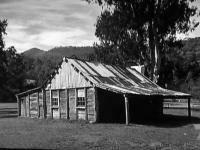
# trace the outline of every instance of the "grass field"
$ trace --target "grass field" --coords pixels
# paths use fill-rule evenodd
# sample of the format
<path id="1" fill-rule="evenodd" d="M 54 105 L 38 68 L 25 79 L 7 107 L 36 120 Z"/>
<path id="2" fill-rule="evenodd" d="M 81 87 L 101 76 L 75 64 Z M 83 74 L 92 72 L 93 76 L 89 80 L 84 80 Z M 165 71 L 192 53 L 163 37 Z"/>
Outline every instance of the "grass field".
<path id="1" fill-rule="evenodd" d="M 193 116 L 192 120 L 188 122 L 187 115 L 187 110 L 179 109 L 165 109 L 163 113 L 168 114 L 162 121 L 142 122 L 133 123 L 128 126 L 121 124 L 89 124 L 84 122 L 78 121 L 55 120 L 51 120 L 24 118 L 17 118 L 16 104 L 0 104 L 0 147 L 2 148 L 15 149 L 17 148 L 28 149 L 89 149 L 93 150 L 110 149 L 139 150 L 137 149 L 152 150 L 189 150 L 200 149 L 200 112 L 196 111 L 192 112 Z"/>

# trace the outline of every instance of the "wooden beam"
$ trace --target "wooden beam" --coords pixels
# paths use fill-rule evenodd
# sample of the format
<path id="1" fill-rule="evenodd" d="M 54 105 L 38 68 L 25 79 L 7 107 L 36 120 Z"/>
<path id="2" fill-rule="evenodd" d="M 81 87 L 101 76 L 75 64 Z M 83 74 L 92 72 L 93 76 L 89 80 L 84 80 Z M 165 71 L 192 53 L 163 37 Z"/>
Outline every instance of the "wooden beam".
<path id="1" fill-rule="evenodd" d="M 27 117 L 27 103 L 28 99 L 27 96 L 26 96 L 23 103 L 24 107 L 24 117 Z"/>
<path id="2" fill-rule="evenodd" d="M 191 105 L 190 104 L 191 100 L 192 99 L 188 98 L 188 118 L 191 119 Z"/>
<path id="3" fill-rule="evenodd" d="M 60 100 L 60 90 L 59 89 L 57 90 L 58 94 L 58 106 L 59 116 L 59 120 L 61 117 L 61 113 Z"/>
<path id="4" fill-rule="evenodd" d="M 85 98 L 85 120 L 87 121 L 88 120 L 88 116 L 87 105 L 87 88 L 84 88 Z"/>
<path id="5" fill-rule="evenodd" d="M 96 87 L 94 87 L 94 98 L 95 106 L 94 104 L 95 108 L 94 114 L 95 116 L 95 122 L 99 122 L 99 105 L 98 92 L 98 88 Z"/>
<path id="6" fill-rule="evenodd" d="M 67 107 L 66 114 L 68 121 L 70 119 L 69 114 L 69 89 L 66 89 L 66 95 L 67 101 L 67 105 L 66 109 Z"/>
<path id="7" fill-rule="evenodd" d="M 50 93 L 50 117 L 53 118 L 52 103 L 52 93 L 51 88 L 49 89 Z"/>
<path id="8" fill-rule="evenodd" d="M 47 114 L 46 105 L 46 90 L 44 89 L 42 90 L 43 94 L 43 117 L 46 118 L 46 112 Z"/>
<path id="9" fill-rule="evenodd" d="M 30 93 L 28 96 L 28 109 L 29 109 L 28 113 L 28 117 L 30 117 Z"/>
<path id="10" fill-rule="evenodd" d="M 126 94 L 124 94 L 125 104 L 125 109 L 126 121 L 126 125 L 129 125 L 130 119 L 129 121 L 130 117 L 129 114 L 130 116 L 129 111 L 129 102 L 128 98 Z"/>
<path id="11" fill-rule="evenodd" d="M 40 116 L 40 112 L 39 99 L 39 90 L 37 93 L 37 103 L 38 115 L 38 119 Z"/>
<path id="12" fill-rule="evenodd" d="M 18 105 L 18 116 L 21 116 L 21 98 L 20 100 L 18 96 L 16 96 Z"/>
<path id="13" fill-rule="evenodd" d="M 78 116 L 77 105 L 77 91 L 78 93 L 77 88 L 75 88 L 75 108 L 76 120 L 78 120 Z"/>

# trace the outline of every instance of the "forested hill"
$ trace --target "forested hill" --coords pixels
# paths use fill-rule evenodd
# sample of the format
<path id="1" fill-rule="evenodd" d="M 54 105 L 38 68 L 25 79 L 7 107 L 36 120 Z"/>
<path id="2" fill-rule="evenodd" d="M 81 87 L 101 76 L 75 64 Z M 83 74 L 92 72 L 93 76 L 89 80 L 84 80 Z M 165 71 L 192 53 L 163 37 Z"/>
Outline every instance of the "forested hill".
<path id="1" fill-rule="evenodd" d="M 44 57 L 48 59 L 49 58 L 60 58 L 66 56 L 68 57 L 75 56 L 79 58 L 84 58 L 88 56 L 89 54 L 94 53 L 94 51 L 93 47 L 88 47 L 90 46 L 84 47 L 77 47 L 69 46 L 67 47 L 56 47 L 47 51 L 44 51 L 37 48 L 33 48 L 28 50 L 23 53 L 24 56 L 27 57 L 35 59 L 39 58 L 40 59 Z"/>
<path id="2" fill-rule="evenodd" d="M 79 58 L 85 58 L 89 55 L 88 54 L 94 53 L 94 51 L 93 47 L 88 47 L 90 46 L 84 47 L 77 47 L 69 46 L 67 47 L 56 47 L 47 51 L 42 50 L 37 48 L 32 48 L 24 52 L 23 55 L 30 58 L 37 59 L 37 58 L 42 59 L 43 57 L 51 59 L 54 58 L 60 59 L 65 56 L 70 57 L 74 55 L 78 57 Z M 184 57 L 189 58 L 195 55 L 195 56 L 200 64 L 200 37 L 196 38 L 193 38 L 185 40 L 183 40 L 183 53 Z"/>
<path id="3" fill-rule="evenodd" d="M 44 54 L 46 52 L 42 50 L 37 48 L 32 48 L 28 50 L 23 53 L 22 53 L 25 57 L 36 58 Z"/>

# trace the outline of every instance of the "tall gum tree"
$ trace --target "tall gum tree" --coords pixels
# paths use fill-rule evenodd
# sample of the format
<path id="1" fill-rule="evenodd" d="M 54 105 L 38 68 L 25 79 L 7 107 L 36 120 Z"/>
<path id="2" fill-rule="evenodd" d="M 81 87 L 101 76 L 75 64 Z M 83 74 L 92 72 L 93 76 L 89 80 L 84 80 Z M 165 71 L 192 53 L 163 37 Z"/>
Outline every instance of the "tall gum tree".
<path id="1" fill-rule="evenodd" d="M 114 49 L 120 53 L 116 56 L 120 58 L 119 54 L 125 54 L 120 57 L 132 57 L 130 54 L 134 55 L 136 59 L 140 60 L 142 59 L 144 63 L 148 64 L 149 71 L 148 74 L 150 79 L 156 82 L 158 79 L 161 65 L 162 57 L 164 58 L 167 47 L 171 47 L 177 43 L 176 35 L 180 33 L 187 33 L 188 31 L 192 31 L 200 24 L 193 19 L 191 19 L 195 16 L 199 16 L 199 9 L 192 4 L 196 1 L 194 0 L 131 0 L 85 0 L 90 3 L 93 2 L 103 7 L 101 15 L 97 18 L 96 31 L 96 36 L 100 39 L 100 44 L 95 45 L 98 53 L 98 49 L 106 53 L 106 49 Z M 124 44 L 130 45 L 132 46 L 124 46 Z M 129 60 L 125 58 L 124 61 Z"/>
<path id="2" fill-rule="evenodd" d="M 0 20 L 0 84 L 1 82 L 0 87 L 0 89 L 4 86 L 5 82 L 5 78 L 4 78 L 6 74 L 6 67 L 5 69 L 6 64 L 6 60 L 4 48 L 4 39 L 3 41 L 4 36 L 6 33 L 7 20 Z"/>

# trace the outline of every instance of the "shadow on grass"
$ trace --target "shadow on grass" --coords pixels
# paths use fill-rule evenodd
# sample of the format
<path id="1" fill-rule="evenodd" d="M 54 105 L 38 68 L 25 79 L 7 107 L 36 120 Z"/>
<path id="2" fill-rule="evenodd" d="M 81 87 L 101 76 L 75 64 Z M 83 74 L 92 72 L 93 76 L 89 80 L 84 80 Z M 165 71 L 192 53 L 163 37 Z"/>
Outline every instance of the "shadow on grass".
<path id="1" fill-rule="evenodd" d="M 183 116 L 172 114 L 164 114 L 163 116 L 155 118 L 156 117 L 151 117 L 138 116 L 132 119 L 130 122 L 129 126 L 135 125 L 136 124 L 159 127 L 168 128 L 175 127 L 179 127 L 192 124 L 200 124 L 200 117 L 196 117 L 192 116 L 190 119 L 188 116 Z M 109 124 L 124 124 L 125 126 L 125 120 L 116 122 L 112 121 L 106 122 L 101 121 L 98 123 Z"/>
<path id="2" fill-rule="evenodd" d="M 153 126 L 164 127 L 164 128 L 177 127 L 183 126 L 191 124 L 200 124 L 200 118 L 196 117 L 193 117 L 189 118 L 186 116 L 182 116 L 165 114 L 164 116 L 163 114 L 163 116 L 159 118 L 149 119 L 138 119 L 133 121 L 132 123 L 135 124 L 149 125 Z"/>

